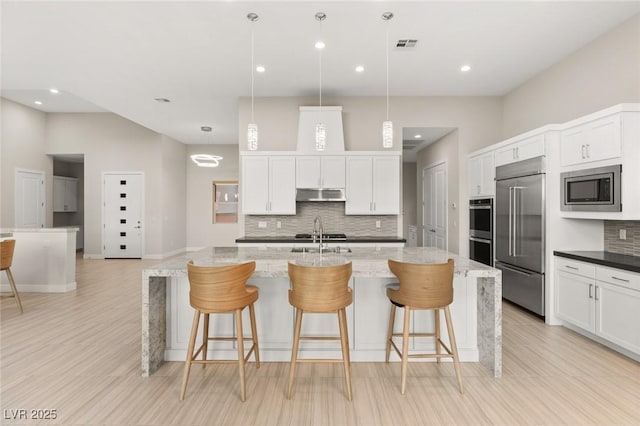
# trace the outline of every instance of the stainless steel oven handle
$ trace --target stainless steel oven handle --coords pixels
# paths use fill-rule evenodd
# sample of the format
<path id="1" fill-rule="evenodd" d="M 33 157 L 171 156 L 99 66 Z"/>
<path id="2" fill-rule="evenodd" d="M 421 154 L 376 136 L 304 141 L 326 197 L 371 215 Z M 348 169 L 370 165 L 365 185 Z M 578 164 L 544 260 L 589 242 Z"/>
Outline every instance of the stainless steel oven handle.
<path id="1" fill-rule="evenodd" d="M 488 244 L 491 244 L 492 242 L 492 241 L 488 239 L 484 239 L 473 237 L 469 237 L 469 240 L 476 242 Z"/>
<path id="2" fill-rule="evenodd" d="M 491 206 L 470 206 L 470 209 L 473 210 L 477 210 L 481 209 L 486 210 L 490 210 L 491 208 Z"/>

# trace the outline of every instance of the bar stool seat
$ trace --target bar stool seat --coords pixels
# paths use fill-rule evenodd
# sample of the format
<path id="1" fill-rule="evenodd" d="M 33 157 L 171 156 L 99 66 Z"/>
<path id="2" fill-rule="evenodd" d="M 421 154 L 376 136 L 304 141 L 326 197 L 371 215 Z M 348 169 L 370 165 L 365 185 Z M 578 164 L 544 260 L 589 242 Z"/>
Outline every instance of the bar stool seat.
<path id="1" fill-rule="evenodd" d="M 2 299 L 10 297 L 14 297 L 18 306 L 20 313 L 23 313 L 23 308 L 19 293 L 17 289 L 13 275 L 10 268 L 12 263 L 15 245 L 15 239 L 8 239 L 0 242 L 0 270 L 6 272 L 12 292 L 10 295 L 1 295 Z"/>
<path id="2" fill-rule="evenodd" d="M 453 300 L 453 282 L 454 262 L 451 258 L 445 264 L 414 264 L 388 260 L 389 269 L 399 278 L 399 284 L 387 286 L 387 295 L 391 303 L 391 308 L 387 338 L 385 362 L 389 362 L 391 346 L 402 360 L 401 381 L 401 393 L 405 395 L 406 385 L 406 377 L 409 358 L 435 358 L 439 364 L 442 357 L 452 357 L 460 392 L 464 392 L 455 337 L 449 307 Z M 433 333 L 427 333 L 409 332 L 411 310 L 433 310 L 434 316 L 435 329 Z M 435 353 L 408 354 L 409 337 L 435 337 Z M 444 344 L 440 335 L 440 309 L 444 311 L 447 329 L 451 348 Z M 395 310 L 399 307 L 404 309 L 403 333 L 394 333 Z M 392 338 L 402 336 L 402 350 L 400 350 Z M 441 349 L 445 349 L 445 353 L 441 353 Z"/>
<path id="3" fill-rule="evenodd" d="M 342 362 L 344 366 L 345 382 L 348 400 L 352 401 L 352 395 L 350 361 L 348 333 L 346 317 L 346 307 L 352 304 L 352 290 L 347 286 L 352 273 L 352 264 L 349 262 L 344 264 L 335 266 L 303 266 L 291 263 L 288 264 L 288 272 L 291 282 L 291 288 L 289 292 L 289 301 L 296 311 L 293 346 L 287 394 L 287 399 L 291 398 L 293 383 L 297 362 Z M 302 318 L 304 313 L 337 313 L 340 336 L 333 337 L 301 335 Z M 342 359 L 320 359 L 298 358 L 299 340 L 341 340 Z"/>
<path id="4" fill-rule="evenodd" d="M 227 266 L 195 266 L 191 260 L 187 265 L 190 288 L 190 304 L 195 310 L 186 359 L 180 399 L 184 401 L 191 365 L 195 363 L 201 364 L 238 362 L 241 388 L 241 401 L 246 401 L 245 370 L 245 365 L 253 352 L 257 369 L 260 365 L 259 350 L 255 316 L 254 304 L 258 299 L 259 294 L 257 286 L 247 285 L 247 281 L 255 269 L 255 261 Z M 236 337 L 213 337 L 209 335 L 209 315 L 218 313 L 234 313 L 236 332 Z M 207 360 L 208 341 L 237 341 L 238 360 Z M 248 305 L 251 325 L 251 337 L 243 337 L 242 312 Z M 195 346 L 200 316 L 204 316 L 202 343 L 196 351 Z M 252 345 L 245 356 L 244 350 L 244 339 L 252 339 Z M 202 360 L 196 359 L 202 352 Z"/>

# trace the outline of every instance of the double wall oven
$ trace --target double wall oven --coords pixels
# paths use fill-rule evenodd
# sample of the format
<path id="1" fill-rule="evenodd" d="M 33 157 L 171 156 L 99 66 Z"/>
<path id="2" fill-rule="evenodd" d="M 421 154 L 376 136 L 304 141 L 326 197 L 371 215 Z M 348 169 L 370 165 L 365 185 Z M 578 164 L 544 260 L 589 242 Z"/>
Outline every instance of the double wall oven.
<path id="1" fill-rule="evenodd" d="M 493 199 L 487 198 L 485 199 L 473 199 L 469 201 L 469 219 L 470 223 L 469 236 L 469 258 L 492 267 L 494 258 L 493 253 Z"/>

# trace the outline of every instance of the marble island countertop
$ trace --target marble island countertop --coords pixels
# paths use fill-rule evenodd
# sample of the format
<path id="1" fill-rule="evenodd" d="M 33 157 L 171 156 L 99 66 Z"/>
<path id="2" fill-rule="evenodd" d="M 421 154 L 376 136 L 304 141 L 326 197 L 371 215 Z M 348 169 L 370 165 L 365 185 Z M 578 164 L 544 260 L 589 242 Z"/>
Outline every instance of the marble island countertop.
<path id="1" fill-rule="evenodd" d="M 253 261 L 257 262 L 254 276 L 268 278 L 287 277 L 287 266 L 289 262 L 310 266 L 330 266 L 352 261 L 354 277 L 394 277 L 387 265 L 388 259 L 412 263 L 445 263 L 450 257 L 455 261 L 455 275 L 482 277 L 497 276 L 499 270 L 443 250 L 431 247 L 395 248 L 351 248 L 352 252 L 330 253 L 296 253 L 285 247 L 254 248 L 236 247 L 212 247 L 178 256 L 145 270 L 145 276 L 186 276 L 186 263 L 191 260 L 198 265 L 225 265 Z"/>
<path id="2" fill-rule="evenodd" d="M 337 245 L 341 243 L 349 244 L 350 243 L 406 243 L 406 239 L 395 236 L 373 236 L 347 236 L 345 240 L 326 239 L 325 242 Z M 293 236 L 247 236 L 236 239 L 236 243 L 240 244 L 251 243 L 311 243 L 314 241 L 310 238 L 296 238 Z"/>

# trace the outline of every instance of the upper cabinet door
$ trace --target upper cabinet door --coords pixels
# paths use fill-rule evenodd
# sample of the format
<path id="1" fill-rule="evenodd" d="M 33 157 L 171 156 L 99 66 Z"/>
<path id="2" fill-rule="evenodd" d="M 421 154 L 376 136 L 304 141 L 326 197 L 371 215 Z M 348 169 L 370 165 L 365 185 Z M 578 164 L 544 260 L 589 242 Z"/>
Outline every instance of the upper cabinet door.
<path id="1" fill-rule="evenodd" d="M 345 158 L 344 156 L 334 156 L 330 157 L 322 157 L 321 187 L 324 188 L 345 188 L 346 183 Z"/>
<path id="2" fill-rule="evenodd" d="M 268 214 L 281 214 L 283 215 L 296 214 L 296 187 L 295 183 L 296 173 L 296 166 L 295 157 L 291 156 L 273 156 L 269 158 L 269 192 L 270 196 L 268 208 Z"/>
<path id="3" fill-rule="evenodd" d="M 620 157 L 622 141 L 621 136 L 621 118 L 619 114 L 615 114 L 562 131 L 560 144 L 561 166 L 567 166 L 603 160 Z"/>
<path id="4" fill-rule="evenodd" d="M 540 156 L 545 154 L 545 134 L 542 134 L 527 138 L 498 149 L 495 152 L 495 166 L 498 166 L 524 160 L 535 157 Z"/>
<path id="5" fill-rule="evenodd" d="M 248 156 L 242 158 L 242 185 L 241 189 L 242 207 L 243 214 L 267 214 L 269 206 L 269 157 L 265 156 Z"/>
<path id="6" fill-rule="evenodd" d="M 321 158 L 318 156 L 300 156 L 296 158 L 296 188 L 321 188 Z"/>
<path id="7" fill-rule="evenodd" d="M 494 164 L 494 152 L 490 152 L 469 158 L 468 163 L 468 194 L 470 198 L 479 197 L 493 197 L 495 193 L 494 186 L 495 169 Z"/>
<path id="8" fill-rule="evenodd" d="M 373 157 L 373 205 L 372 214 L 391 214 L 396 215 L 400 213 L 400 196 L 399 192 L 400 184 L 400 158 L 395 156 L 389 157 Z"/>
<path id="9" fill-rule="evenodd" d="M 353 157 L 347 157 L 346 164 L 346 187 L 347 199 L 345 205 L 345 214 L 372 214 L 373 183 L 372 158 L 364 156 L 355 156 Z"/>

